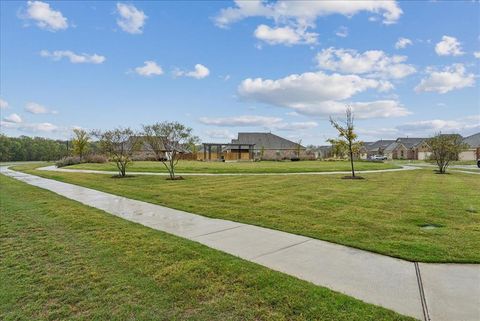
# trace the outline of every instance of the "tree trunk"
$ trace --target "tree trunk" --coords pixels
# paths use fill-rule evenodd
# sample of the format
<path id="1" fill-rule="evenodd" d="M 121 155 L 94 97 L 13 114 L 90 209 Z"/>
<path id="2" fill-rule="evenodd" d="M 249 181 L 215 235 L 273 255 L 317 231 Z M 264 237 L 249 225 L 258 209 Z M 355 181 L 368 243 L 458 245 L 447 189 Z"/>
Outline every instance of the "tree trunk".
<path id="1" fill-rule="evenodd" d="M 354 164 L 353 159 L 353 155 L 352 144 L 350 140 L 349 143 L 349 147 L 350 159 L 351 165 L 352 177 L 355 177 Z"/>

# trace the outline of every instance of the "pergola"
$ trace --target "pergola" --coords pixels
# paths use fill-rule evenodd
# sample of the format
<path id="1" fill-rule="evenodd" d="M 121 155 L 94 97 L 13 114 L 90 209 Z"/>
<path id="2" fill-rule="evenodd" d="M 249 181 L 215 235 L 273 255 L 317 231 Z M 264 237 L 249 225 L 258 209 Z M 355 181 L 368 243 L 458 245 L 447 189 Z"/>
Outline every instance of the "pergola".
<path id="1" fill-rule="evenodd" d="M 238 149 L 238 160 L 242 159 L 241 158 L 242 147 L 248 147 L 249 154 L 249 158 L 251 161 L 254 157 L 254 148 L 255 144 L 248 144 L 226 143 L 203 143 L 204 161 L 212 161 L 212 147 L 216 147 L 216 153 L 217 159 L 213 160 L 219 161 L 224 160 L 224 155 L 223 151 L 224 147 L 230 147 L 233 149 Z M 233 148 L 232 147 L 237 147 Z"/>

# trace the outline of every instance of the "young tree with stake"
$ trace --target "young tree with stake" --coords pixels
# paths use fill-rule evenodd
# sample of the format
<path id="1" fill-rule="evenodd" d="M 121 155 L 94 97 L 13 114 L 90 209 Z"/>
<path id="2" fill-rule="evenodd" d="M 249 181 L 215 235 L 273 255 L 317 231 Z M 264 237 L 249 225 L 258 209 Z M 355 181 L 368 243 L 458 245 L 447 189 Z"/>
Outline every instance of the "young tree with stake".
<path id="1" fill-rule="evenodd" d="M 360 141 L 356 141 L 357 135 L 354 131 L 354 116 L 351 107 L 347 106 L 346 111 L 346 118 L 345 122 L 341 123 L 337 121 L 330 117 L 330 121 L 332 125 L 339 133 L 339 138 L 335 141 L 339 142 L 343 142 L 347 147 L 351 165 L 352 178 L 355 178 L 355 174 L 353 157 L 355 152 L 358 151 L 363 144 L 364 143 Z"/>

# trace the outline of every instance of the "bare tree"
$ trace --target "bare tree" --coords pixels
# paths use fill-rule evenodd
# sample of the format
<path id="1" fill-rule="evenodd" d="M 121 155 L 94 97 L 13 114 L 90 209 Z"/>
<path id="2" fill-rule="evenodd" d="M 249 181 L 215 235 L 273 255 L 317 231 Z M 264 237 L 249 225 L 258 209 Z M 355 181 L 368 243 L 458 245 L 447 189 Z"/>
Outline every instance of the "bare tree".
<path id="1" fill-rule="evenodd" d="M 300 159 L 302 144 L 301 146 L 302 142 L 302 139 L 299 139 L 296 144 L 296 152 L 295 150 L 296 156 L 299 160 Z"/>
<path id="2" fill-rule="evenodd" d="M 168 171 L 170 179 L 174 180 L 178 178 L 175 175 L 175 168 L 179 160 L 182 153 L 188 152 L 190 147 L 198 143 L 199 139 L 192 134 L 192 129 L 178 122 L 163 122 L 150 125 L 144 125 L 143 128 L 144 132 L 143 133 L 145 142 L 154 154 L 157 160 L 162 162 Z"/>
<path id="3" fill-rule="evenodd" d="M 468 148 L 468 145 L 463 142 L 463 138 L 457 134 L 444 134 L 438 133 L 433 137 L 427 140 L 427 144 L 428 144 L 432 151 L 431 159 L 435 161 L 439 169 L 439 173 L 444 174 L 451 161 L 458 160 L 458 157 L 461 152 Z"/>
<path id="4" fill-rule="evenodd" d="M 141 142 L 139 138 L 131 128 L 117 128 L 112 130 L 103 132 L 97 131 L 92 134 L 97 137 L 98 137 L 101 148 L 117 166 L 120 177 L 126 177 L 126 168 L 132 161 L 132 157 L 135 151 L 137 151 L 140 147 Z"/>
<path id="5" fill-rule="evenodd" d="M 337 121 L 330 117 L 330 121 L 332 125 L 339 133 L 339 137 L 336 141 L 338 145 L 342 141 L 348 148 L 348 152 L 350 160 L 351 166 L 352 177 L 355 178 L 354 161 L 353 159 L 355 151 L 360 149 L 360 148 L 363 143 L 360 141 L 356 141 L 357 135 L 354 131 L 354 116 L 351 107 L 347 106 L 346 111 L 346 121 L 342 122 Z"/>
<path id="6" fill-rule="evenodd" d="M 90 136 L 85 130 L 76 128 L 73 131 L 75 137 L 73 138 L 72 142 L 74 154 L 79 156 L 81 161 L 82 160 L 84 155 L 88 149 L 89 145 Z"/>

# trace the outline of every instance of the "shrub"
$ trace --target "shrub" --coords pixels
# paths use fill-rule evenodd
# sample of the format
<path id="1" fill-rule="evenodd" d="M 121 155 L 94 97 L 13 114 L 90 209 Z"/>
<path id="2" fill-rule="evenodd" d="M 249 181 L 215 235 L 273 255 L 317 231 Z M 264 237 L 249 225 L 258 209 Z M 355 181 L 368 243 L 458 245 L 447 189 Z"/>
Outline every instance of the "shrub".
<path id="1" fill-rule="evenodd" d="M 105 155 L 97 154 L 91 154 L 84 157 L 84 162 L 89 163 L 105 163 L 109 160 L 108 159 Z"/>
<path id="2" fill-rule="evenodd" d="M 82 163 L 80 157 L 74 156 L 67 156 L 56 162 L 56 166 L 59 167 L 63 167 L 78 164 Z"/>

